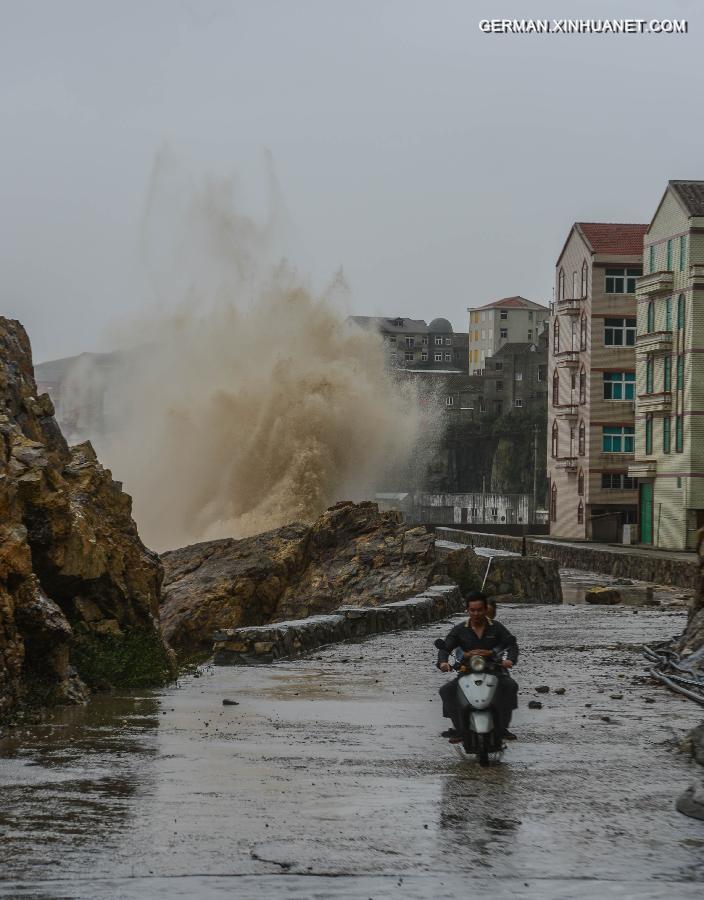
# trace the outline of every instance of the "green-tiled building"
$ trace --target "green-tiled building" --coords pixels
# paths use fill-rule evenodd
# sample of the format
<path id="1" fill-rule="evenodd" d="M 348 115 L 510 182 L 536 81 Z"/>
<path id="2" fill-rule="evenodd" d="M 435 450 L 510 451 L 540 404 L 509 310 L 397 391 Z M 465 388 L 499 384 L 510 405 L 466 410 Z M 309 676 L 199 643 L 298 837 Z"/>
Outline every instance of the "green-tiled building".
<path id="1" fill-rule="evenodd" d="M 638 478 L 640 542 L 677 550 L 695 547 L 694 533 L 704 525 L 704 181 L 670 181 L 644 238 L 643 275 L 637 282 L 636 393 L 636 457 L 628 473 Z"/>

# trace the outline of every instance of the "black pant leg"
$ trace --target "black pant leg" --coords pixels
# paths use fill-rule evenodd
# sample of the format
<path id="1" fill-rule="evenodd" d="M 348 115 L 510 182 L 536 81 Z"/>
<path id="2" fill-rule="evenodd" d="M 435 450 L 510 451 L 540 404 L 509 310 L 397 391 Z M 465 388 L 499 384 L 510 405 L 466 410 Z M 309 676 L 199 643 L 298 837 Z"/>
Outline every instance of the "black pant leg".
<path id="1" fill-rule="evenodd" d="M 459 730 L 458 700 L 457 696 L 458 684 L 458 679 L 454 678 L 447 682 L 439 689 L 439 693 L 442 700 L 443 708 L 443 716 L 451 719 L 455 728 Z"/>

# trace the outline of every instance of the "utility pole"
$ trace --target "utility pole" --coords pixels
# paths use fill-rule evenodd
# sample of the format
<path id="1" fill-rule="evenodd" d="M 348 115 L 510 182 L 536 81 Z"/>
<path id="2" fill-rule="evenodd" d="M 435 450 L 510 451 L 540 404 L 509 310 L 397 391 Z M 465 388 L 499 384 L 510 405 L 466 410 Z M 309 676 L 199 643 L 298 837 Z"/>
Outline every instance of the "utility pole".
<path id="1" fill-rule="evenodd" d="M 534 449 L 533 453 L 534 457 L 533 462 L 533 522 L 535 522 L 536 511 L 537 507 L 537 486 L 538 464 L 538 427 L 535 423 L 533 427 L 534 435 Z"/>

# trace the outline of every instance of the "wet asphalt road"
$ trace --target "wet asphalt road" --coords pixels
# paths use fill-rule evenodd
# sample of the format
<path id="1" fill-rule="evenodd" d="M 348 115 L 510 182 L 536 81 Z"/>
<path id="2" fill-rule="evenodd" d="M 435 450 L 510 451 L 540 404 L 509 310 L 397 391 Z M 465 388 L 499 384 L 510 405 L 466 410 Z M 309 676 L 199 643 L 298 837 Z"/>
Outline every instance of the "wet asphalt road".
<path id="1" fill-rule="evenodd" d="M 522 689 L 513 727 L 521 739 L 510 746 L 501 764 L 486 770 L 462 758 L 437 735 L 443 726 L 437 690 L 444 678 L 434 667 L 432 640 L 449 629 L 449 623 L 324 650 L 317 658 L 260 669 L 207 669 L 162 692 L 95 700 L 88 708 L 56 712 L 45 724 L 6 730 L 0 740 L 0 896 L 15 898 L 217 898 L 226 897 L 417 898 L 453 896 L 571 898 L 689 898 L 704 893 L 704 824 L 677 814 L 673 799 L 701 771 L 673 749 L 686 730 L 702 718 L 698 707 L 642 680 L 643 666 L 635 650 L 613 647 L 664 638 L 683 629 L 683 612 L 579 605 L 556 607 L 506 607 L 500 618 L 517 634 L 523 653 L 515 675 Z M 553 688 L 537 712 L 526 708 L 541 683 Z M 222 706 L 224 697 L 238 701 L 237 706 Z"/>

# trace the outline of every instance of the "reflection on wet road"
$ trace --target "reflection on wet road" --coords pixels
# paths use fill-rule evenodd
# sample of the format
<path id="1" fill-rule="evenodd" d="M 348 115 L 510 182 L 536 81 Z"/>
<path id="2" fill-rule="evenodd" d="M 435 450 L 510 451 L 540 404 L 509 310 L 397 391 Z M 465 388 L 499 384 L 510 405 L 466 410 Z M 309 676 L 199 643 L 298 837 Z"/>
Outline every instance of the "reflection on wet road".
<path id="1" fill-rule="evenodd" d="M 0 896 L 45 898 L 259 897 L 426 897 L 473 890 L 497 897 L 693 897 L 701 893 L 704 876 L 704 825 L 674 812 L 674 797 L 695 775 L 690 763 L 672 750 L 679 736 L 700 718 L 697 708 L 645 682 L 639 656 L 625 645 L 663 638 L 682 629 L 683 613 L 674 610 L 576 607 L 508 607 L 500 617 L 518 635 L 523 651 L 516 675 L 521 687 L 520 708 L 513 722 L 521 740 L 511 745 L 502 764 L 486 771 L 463 759 L 437 735 L 443 726 L 436 691 L 444 679 L 433 666 L 432 640 L 450 628 L 447 624 L 322 651 L 315 658 L 264 669 L 206 669 L 169 690 L 129 697 L 99 698 L 87 708 L 56 712 L 42 725 L 7 729 L 0 740 Z M 540 711 L 526 709 L 538 684 L 551 686 Z"/>

